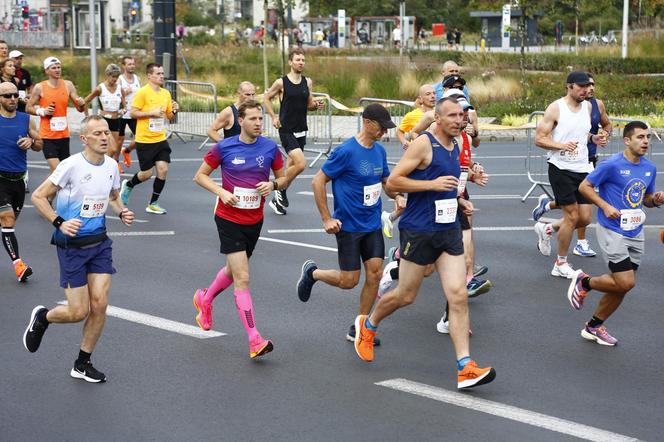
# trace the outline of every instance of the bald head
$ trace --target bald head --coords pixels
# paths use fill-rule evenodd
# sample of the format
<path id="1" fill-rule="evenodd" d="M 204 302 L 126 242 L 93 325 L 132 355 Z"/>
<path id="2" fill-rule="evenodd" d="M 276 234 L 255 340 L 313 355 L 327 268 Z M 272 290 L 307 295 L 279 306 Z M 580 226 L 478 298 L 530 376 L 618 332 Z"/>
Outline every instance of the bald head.
<path id="1" fill-rule="evenodd" d="M 418 99 L 419 97 L 420 103 L 428 110 L 430 110 L 434 107 L 436 98 L 434 86 L 429 84 L 425 84 L 420 87 L 419 92 Z"/>
<path id="2" fill-rule="evenodd" d="M 249 100 L 253 100 L 255 97 L 255 87 L 250 81 L 244 81 L 239 84 L 237 92 L 239 99 L 239 104 Z"/>
<path id="3" fill-rule="evenodd" d="M 4 82 L 0 83 L 0 94 L 4 94 L 17 92 L 17 88 L 15 84 L 10 82 Z"/>
<path id="4" fill-rule="evenodd" d="M 442 74 L 444 78 L 445 78 L 451 75 L 458 75 L 460 71 L 458 64 L 454 61 L 453 60 L 449 60 L 444 63 L 443 62 L 442 70 Z"/>

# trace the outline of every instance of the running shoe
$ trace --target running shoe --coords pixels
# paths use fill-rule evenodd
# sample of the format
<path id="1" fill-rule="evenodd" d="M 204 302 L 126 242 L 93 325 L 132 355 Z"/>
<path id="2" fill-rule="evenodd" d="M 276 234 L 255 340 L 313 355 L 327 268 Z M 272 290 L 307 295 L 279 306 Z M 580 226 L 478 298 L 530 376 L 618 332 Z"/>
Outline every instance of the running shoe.
<path id="1" fill-rule="evenodd" d="M 350 327 L 348 332 L 346 336 L 346 340 L 350 342 L 355 342 L 356 332 L 356 328 L 354 323 Z M 381 342 L 379 338 L 374 335 L 374 339 L 373 340 L 374 346 L 380 346 Z"/>
<path id="2" fill-rule="evenodd" d="M 584 273 L 581 269 L 575 271 L 569 286 L 567 294 L 568 299 L 572 307 L 576 310 L 581 310 L 586 296 L 587 296 L 587 291 L 583 288 L 582 284 L 582 280 L 589 275 Z"/>
<path id="3" fill-rule="evenodd" d="M 584 257 L 596 257 L 596 252 L 590 248 L 590 246 L 587 240 L 578 240 L 573 252 L 576 255 Z"/>
<path id="4" fill-rule="evenodd" d="M 195 319 L 200 328 L 208 332 L 212 327 L 213 318 L 212 315 L 212 302 L 206 302 L 205 297 L 207 290 L 207 288 L 203 289 L 197 289 L 194 294 L 193 299 L 193 303 L 198 312 L 198 313 Z"/>
<path id="5" fill-rule="evenodd" d="M 475 264 L 473 270 L 473 277 L 478 277 L 488 272 L 488 266 L 484 265 Z"/>
<path id="6" fill-rule="evenodd" d="M 439 333 L 444 334 L 449 334 L 449 322 L 446 317 L 444 314 L 440 321 L 436 324 L 436 328 Z M 472 334 L 472 329 L 469 328 L 469 336 L 472 337 L 473 333 Z"/>
<path id="7" fill-rule="evenodd" d="M 107 379 L 105 374 L 95 369 L 90 361 L 87 361 L 83 363 L 74 362 L 74 366 L 70 372 L 70 377 L 77 379 L 81 379 L 91 383 L 104 383 Z"/>
<path id="8" fill-rule="evenodd" d="M 392 290 L 396 287 L 396 281 L 392 275 L 393 270 L 398 269 L 398 265 L 399 265 L 397 261 L 391 261 L 385 266 L 381 280 L 380 279 L 377 295 L 379 299 L 388 292 Z"/>
<path id="9" fill-rule="evenodd" d="M 547 212 L 546 206 L 551 200 L 545 193 L 539 196 L 537 205 L 532 212 L 532 216 L 533 220 L 537 222 L 543 215 L 543 214 Z"/>
<path id="10" fill-rule="evenodd" d="M 133 188 L 128 186 L 128 181 L 126 178 L 124 181 L 123 179 L 121 186 L 120 197 L 122 202 L 125 206 L 128 205 L 129 198 L 133 189 Z"/>
<path id="11" fill-rule="evenodd" d="M 575 271 L 568 262 L 564 262 L 560 264 L 556 261 L 550 275 L 569 279 L 573 279 L 575 275 Z"/>
<path id="12" fill-rule="evenodd" d="M 289 207 L 289 201 L 287 196 L 286 189 L 282 189 L 284 190 L 279 190 L 275 192 L 275 195 L 281 205 L 285 208 Z"/>
<path id="13" fill-rule="evenodd" d="M 458 389 L 464 389 L 482 385 L 489 383 L 495 379 L 496 373 L 492 367 L 478 368 L 475 360 L 470 360 L 461 371 L 458 371 Z"/>
<path id="14" fill-rule="evenodd" d="M 287 213 L 286 209 L 281 204 L 275 196 L 270 201 L 268 205 L 277 215 L 286 215 Z"/>
<path id="15" fill-rule="evenodd" d="M 390 219 L 390 213 L 385 211 L 383 211 L 381 215 L 381 221 L 382 225 L 383 233 L 387 238 L 393 238 L 393 223 Z"/>
<path id="16" fill-rule="evenodd" d="M 467 285 L 468 297 L 473 298 L 489 292 L 492 286 L 491 280 L 483 280 L 473 277 Z"/>
<path id="17" fill-rule="evenodd" d="M 266 340 L 261 337 L 255 341 L 250 343 L 249 354 L 250 358 L 253 359 L 265 355 L 273 350 L 274 347 L 272 342 L 270 340 Z"/>
<path id="18" fill-rule="evenodd" d="M 400 259 L 399 247 L 394 246 L 389 249 L 387 254 L 388 264 L 394 261 L 396 261 Z"/>
<path id="19" fill-rule="evenodd" d="M 167 210 L 161 207 L 158 202 L 154 202 L 156 203 L 149 204 L 145 209 L 146 212 L 149 213 L 162 215 L 167 213 Z"/>
<path id="20" fill-rule="evenodd" d="M 537 247 L 540 252 L 545 256 L 550 256 L 551 252 L 551 238 L 552 228 L 551 224 L 547 224 L 539 222 L 535 224 L 534 229 L 537 235 L 538 239 Z"/>
<path id="21" fill-rule="evenodd" d="M 129 151 L 128 151 L 124 148 L 122 148 L 121 152 L 123 156 L 123 162 L 126 168 L 127 166 L 127 168 L 131 167 L 132 163 L 131 155 Z"/>
<path id="22" fill-rule="evenodd" d="M 606 328 L 603 324 L 597 327 L 590 327 L 586 324 L 583 330 L 582 328 L 581 335 L 586 340 L 594 341 L 600 345 L 609 346 L 614 346 L 617 344 L 618 340 L 612 336 L 607 332 Z"/>
<path id="23" fill-rule="evenodd" d="M 356 352 L 360 359 L 370 363 L 374 358 L 374 340 L 376 332 L 370 330 L 365 326 L 365 322 L 368 316 L 366 315 L 358 315 L 355 320 L 355 328 L 358 332 L 358 336 L 354 341 L 354 345 Z"/>
<path id="24" fill-rule="evenodd" d="M 26 282 L 28 278 L 33 274 L 33 269 L 22 261 L 21 258 L 14 263 L 14 268 L 16 276 L 19 282 Z"/>
<path id="25" fill-rule="evenodd" d="M 45 332 L 48 327 L 48 323 L 44 324 L 36 318 L 45 311 L 49 311 L 43 305 L 39 305 L 32 310 L 29 322 L 23 336 L 23 342 L 24 346 L 28 351 L 33 353 L 37 351 L 39 347 Z"/>
<path id="26" fill-rule="evenodd" d="M 297 286 L 297 292 L 299 299 L 303 302 L 307 302 L 311 295 L 312 288 L 316 281 L 313 276 L 313 272 L 318 268 L 315 262 L 311 260 L 308 260 L 303 263 L 301 270 L 301 275 L 298 281 Z"/>

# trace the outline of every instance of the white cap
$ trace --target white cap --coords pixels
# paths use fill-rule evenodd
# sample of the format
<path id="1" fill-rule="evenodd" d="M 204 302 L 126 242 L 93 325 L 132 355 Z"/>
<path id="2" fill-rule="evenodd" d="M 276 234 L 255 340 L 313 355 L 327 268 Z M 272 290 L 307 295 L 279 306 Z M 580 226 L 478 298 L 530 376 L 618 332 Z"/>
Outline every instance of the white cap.
<path id="1" fill-rule="evenodd" d="M 14 50 L 9 53 L 9 58 L 17 58 L 25 55 L 20 51 L 16 50 Z"/>
<path id="2" fill-rule="evenodd" d="M 57 64 L 61 64 L 60 60 L 58 58 L 54 57 L 48 57 L 43 61 L 43 65 L 44 69 L 47 69 L 51 67 L 52 65 Z"/>
<path id="3" fill-rule="evenodd" d="M 455 88 L 451 88 L 444 92 L 442 97 L 445 98 L 455 95 L 464 95 L 463 91 L 461 89 Z"/>

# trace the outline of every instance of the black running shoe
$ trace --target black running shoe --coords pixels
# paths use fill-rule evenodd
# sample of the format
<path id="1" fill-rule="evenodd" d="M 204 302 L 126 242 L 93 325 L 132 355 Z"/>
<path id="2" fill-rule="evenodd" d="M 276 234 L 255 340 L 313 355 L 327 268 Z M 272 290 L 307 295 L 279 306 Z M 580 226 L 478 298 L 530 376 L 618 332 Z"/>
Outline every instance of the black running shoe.
<path id="1" fill-rule="evenodd" d="M 287 212 L 285 208 L 281 204 L 276 196 L 274 197 L 273 197 L 269 203 L 269 207 L 272 208 L 276 215 L 286 215 Z M 277 193 L 278 195 L 278 190 Z"/>
<path id="2" fill-rule="evenodd" d="M 352 324 L 346 336 L 346 340 L 353 342 L 355 341 L 356 331 L 355 324 Z M 380 346 L 381 342 L 379 338 L 374 336 L 374 346 Z"/>
<path id="3" fill-rule="evenodd" d="M 275 192 L 275 194 L 280 203 L 283 207 L 289 207 L 289 201 L 287 196 L 286 189 L 282 189 L 284 190 L 279 190 Z"/>
<path id="4" fill-rule="evenodd" d="M 93 383 L 101 383 L 106 381 L 106 377 L 105 374 L 95 369 L 90 361 L 85 361 L 87 362 L 81 363 L 75 362 L 70 374 L 71 377 L 77 379 L 82 379 L 88 382 Z"/>
<path id="5" fill-rule="evenodd" d="M 303 302 L 307 302 L 311 295 L 312 288 L 316 281 L 313 277 L 313 272 L 318 268 L 315 262 L 311 260 L 308 260 L 303 263 L 300 278 L 297 285 L 297 292 L 299 299 Z"/>
<path id="6" fill-rule="evenodd" d="M 28 351 L 33 353 L 37 351 L 39 347 L 45 332 L 48 327 L 48 323 L 44 324 L 37 319 L 40 313 L 49 311 L 44 306 L 40 305 L 35 307 L 32 311 L 28 325 L 23 336 L 23 342 L 24 346 Z"/>

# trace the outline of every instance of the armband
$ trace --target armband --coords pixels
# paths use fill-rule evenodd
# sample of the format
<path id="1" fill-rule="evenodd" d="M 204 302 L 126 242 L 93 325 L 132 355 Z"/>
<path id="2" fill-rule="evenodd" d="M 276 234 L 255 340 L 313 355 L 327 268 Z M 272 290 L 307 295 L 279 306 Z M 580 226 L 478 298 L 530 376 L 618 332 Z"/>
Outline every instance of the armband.
<path id="1" fill-rule="evenodd" d="M 58 216 L 53 220 L 52 225 L 57 229 L 61 228 L 59 227 L 66 221 L 60 216 Z"/>

